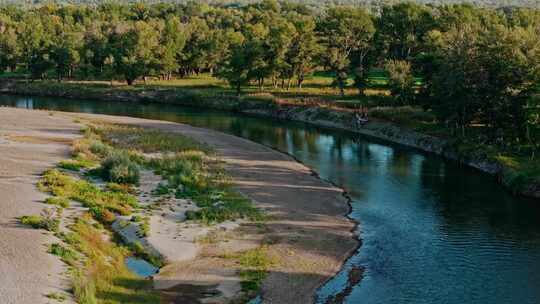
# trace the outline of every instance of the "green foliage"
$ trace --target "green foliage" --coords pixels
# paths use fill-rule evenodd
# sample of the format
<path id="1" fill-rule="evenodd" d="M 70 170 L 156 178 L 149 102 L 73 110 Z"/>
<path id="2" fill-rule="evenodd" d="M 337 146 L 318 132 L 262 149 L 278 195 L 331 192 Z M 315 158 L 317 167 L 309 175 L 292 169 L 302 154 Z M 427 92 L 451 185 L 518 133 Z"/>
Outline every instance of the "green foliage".
<path id="1" fill-rule="evenodd" d="M 371 42 L 375 33 L 375 27 L 371 16 L 363 8 L 343 7 L 332 7 L 327 10 L 325 17 L 321 21 L 318 27 L 325 42 L 326 50 L 323 56 L 325 65 L 331 68 L 335 75 L 335 85 L 339 87 L 343 97 L 345 88 L 351 63 L 355 63 L 355 67 L 357 78 L 362 79 L 365 77 L 364 72 L 366 70 L 365 63 L 365 59 L 371 48 Z M 361 82 L 357 81 L 358 85 Z"/>
<path id="2" fill-rule="evenodd" d="M 127 248 L 119 246 L 102 237 L 103 231 L 91 224 L 89 216 L 82 216 L 72 227 L 73 233 L 77 235 L 77 242 L 74 246 L 81 256 L 85 257 L 86 263 L 77 264 L 71 273 L 74 293 L 77 303 L 100 303 L 104 301 L 111 304 L 132 303 L 159 303 L 159 295 L 150 287 L 151 281 L 140 278 L 128 270 L 125 261 L 130 252 Z"/>
<path id="3" fill-rule="evenodd" d="M 113 125 L 99 127 L 96 131 L 107 141 L 114 142 L 114 147 L 129 150 L 138 150 L 145 153 L 162 152 L 179 152 L 193 150 L 211 151 L 206 145 L 200 143 L 189 137 L 179 133 L 162 132 L 158 130 L 145 128 L 127 126 Z"/>
<path id="4" fill-rule="evenodd" d="M 59 163 L 58 166 L 59 167 L 63 169 L 74 171 L 80 171 L 81 169 L 85 169 L 94 167 L 96 164 L 94 161 L 82 158 L 83 157 L 76 157 L 78 158 L 68 160 L 64 160 Z"/>
<path id="5" fill-rule="evenodd" d="M 69 199 L 68 199 L 64 197 L 59 197 L 56 196 L 52 197 L 48 197 L 45 201 L 46 204 L 55 205 L 60 207 L 65 208 L 69 207 Z"/>
<path id="6" fill-rule="evenodd" d="M 240 275 L 242 279 L 241 283 L 243 291 L 247 292 L 258 291 L 263 281 L 267 275 L 268 270 L 278 262 L 268 254 L 268 248 L 264 246 L 241 253 L 241 254 L 236 256 L 241 268 Z"/>
<path id="7" fill-rule="evenodd" d="M 79 258 L 77 253 L 71 249 L 63 246 L 61 244 L 57 243 L 52 243 L 54 244 L 49 245 L 48 252 L 49 253 L 56 255 L 60 257 L 62 261 L 71 266 L 74 266 L 76 262 Z"/>
<path id="8" fill-rule="evenodd" d="M 215 168 L 210 168 L 204 154 L 200 152 L 185 152 L 160 159 L 156 159 L 151 161 L 150 165 L 155 169 L 157 173 L 167 178 L 169 188 L 175 189 L 177 197 L 193 199 L 201 209 L 186 214 L 187 218 L 191 220 L 198 220 L 208 224 L 243 218 L 248 218 L 254 220 L 263 220 L 263 216 L 250 200 L 244 197 L 236 191 L 232 190 L 220 172 Z"/>
<path id="9" fill-rule="evenodd" d="M 51 209 L 45 209 L 42 213 L 42 215 L 34 215 L 22 216 L 20 219 L 21 224 L 30 226 L 35 229 L 43 229 L 48 231 L 55 232 L 59 230 L 60 221 L 55 212 Z"/>
<path id="10" fill-rule="evenodd" d="M 135 3 L 82 5 L 7 6 L 0 8 L 0 73 L 35 79 L 77 80 L 60 85 L 45 81 L 15 83 L 18 91 L 61 96 L 114 98 L 154 100 L 237 110 L 250 105 L 273 108 L 284 102 L 355 109 L 361 106 L 400 106 L 414 102 L 437 116 L 434 124 L 422 124 L 422 128 L 435 128 L 438 135 L 469 137 L 475 126 L 482 125 L 488 138 L 487 143 L 506 153 L 511 144 L 517 157 L 526 150 L 530 159 L 537 158 L 539 132 L 538 99 L 540 78 L 539 13 L 537 8 L 515 8 L 496 9 L 468 4 L 428 5 L 413 2 L 385 3 L 372 10 L 362 6 L 324 5 L 317 9 L 304 5 L 269 1 L 240 6 L 224 6 L 215 4 L 181 3 L 173 5 Z M 93 167 L 110 153 L 110 146 L 87 137 L 74 152 L 75 160 L 61 163 L 60 167 L 72 170 Z M 171 143 L 171 152 L 181 152 L 186 143 L 148 135 L 137 143 L 123 142 L 137 145 L 140 151 L 160 150 Z M 111 86 L 116 79 L 125 79 L 129 85 L 144 78 L 144 86 Z M 116 172 L 121 176 L 130 175 L 129 165 Z M 243 92 L 247 95 L 240 98 L 232 96 Z M 375 75 L 385 69 L 389 75 Z M 205 150 L 201 146 L 186 149 Z M 81 83 L 80 79 L 98 81 Z M 360 94 L 353 96 L 357 88 Z"/>
<path id="11" fill-rule="evenodd" d="M 50 170 L 45 172 L 38 186 L 44 191 L 50 192 L 56 196 L 67 198 L 81 202 L 85 207 L 89 207 L 98 219 L 108 222 L 113 218 L 113 213 L 125 215 L 130 214 L 133 208 L 138 206 L 136 198 L 130 194 L 120 192 L 108 191 L 104 191 L 87 181 L 79 180 L 62 173 L 57 170 Z"/>
<path id="12" fill-rule="evenodd" d="M 390 89 L 391 93 L 396 99 L 400 105 L 403 105 L 412 103 L 415 97 L 414 85 L 415 81 L 411 69 L 411 65 L 409 62 L 398 60 L 389 60 L 385 62 L 384 67 L 388 74 L 388 86 Z"/>
<path id="13" fill-rule="evenodd" d="M 116 152 L 103 160 L 101 164 L 101 174 L 104 179 L 111 182 L 123 184 L 138 184 L 140 177 L 140 170 L 138 164 L 131 160 L 128 154 L 124 152 Z"/>
<path id="14" fill-rule="evenodd" d="M 43 224 L 43 219 L 41 216 L 31 215 L 29 216 L 23 216 L 19 219 L 22 224 L 31 226 L 32 228 L 39 229 L 43 228 L 42 222 Z"/>

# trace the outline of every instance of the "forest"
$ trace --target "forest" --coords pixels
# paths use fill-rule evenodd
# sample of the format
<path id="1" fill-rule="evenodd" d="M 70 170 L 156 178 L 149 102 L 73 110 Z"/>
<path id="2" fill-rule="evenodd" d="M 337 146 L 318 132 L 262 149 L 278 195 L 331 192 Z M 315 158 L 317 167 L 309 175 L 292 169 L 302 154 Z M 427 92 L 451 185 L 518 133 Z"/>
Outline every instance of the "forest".
<path id="1" fill-rule="evenodd" d="M 379 72 L 384 80 L 383 86 L 395 107 L 412 106 L 433 114 L 439 124 L 454 136 L 466 136 L 474 130 L 481 130 L 474 142 L 497 147 L 497 151 L 509 150 L 534 160 L 539 147 L 540 104 L 538 96 L 540 80 L 540 9 L 521 7 L 490 8 L 468 4 L 435 5 L 405 2 L 381 6 L 377 9 L 362 6 L 330 5 L 317 9 L 304 4 L 267 0 L 243 5 L 201 3 L 197 2 L 147 4 L 143 3 L 119 4 L 108 2 L 97 5 L 67 5 L 49 4 L 26 7 L 6 4 L 0 8 L 0 72 L 6 77 L 23 77 L 26 81 L 52 79 L 61 82 L 67 80 L 123 80 L 129 85 L 154 77 L 163 81 L 204 73 L 226 81 L 237 95 L 241 95 L 246 86 L 256 86 L 260 92 L 270 88 L 301 88 L 314 73 L 325 73 L 333 78 L 331 86 L 337 88 L 341 96 L 353 88 L 360 100 L 366 96 L 366 90 L 375 86 L 372 75 Z"/>

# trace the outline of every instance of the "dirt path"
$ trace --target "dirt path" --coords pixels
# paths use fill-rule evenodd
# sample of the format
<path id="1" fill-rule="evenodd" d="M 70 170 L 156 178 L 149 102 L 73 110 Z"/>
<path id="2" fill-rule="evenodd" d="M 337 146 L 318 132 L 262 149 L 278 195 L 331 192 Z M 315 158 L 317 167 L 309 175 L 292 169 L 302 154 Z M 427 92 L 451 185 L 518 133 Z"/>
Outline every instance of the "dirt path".
<path id="1" fill-rule="evenodd" d="M 265 238 L 271 241 L 270 252 L 278 258 L 279 263 L 263 283 L 262 294 L 264 303 L 309 303 L 313 301 L 316 288 L 338 271 L 343 262 L 358 245 L 350 231 L 354 226 L 345 216 L 349 208 L 341 190 L 315 177 L 309 169 L 288 156 L 258 144 L 239 138 L 214 131 L 172 123 L 123 117 L 81 114 L 56 113 L 0 108 L 0 163 L 0 223 L 2 230 L 0 237 L 0 293 L 3 303 L 41 303 L 47 300 L 43 295 L 65 286 L 59 275 L 63 268 L 60 262 L 53 256 L 47 254 L 45 244 L 51 242 L 51 237 L 41 231 L 29 229 L 16 224 L 16 217 L 26 214 L 38 214 L 44 206 L 38 203 L 44 196 L 35 189 L 36 175 L 68 155 L 69 147 L 65 144 L 77 136 L 79 126 L 71 121 L 76 117 L 105 120 L 110 122 L 132 124 L 185 134 L 213 146 L 225 162 L 230 175 L 235 179 L 236 187 L 256 202 L 258 206 L 267 210 L 271 217 L 268 223 Z"/>
<path id="2" fill-rule="evenodd" d="M 66 269 L 56 257 L 46 253 L 46 244 L 52 243 L 54 237 L 49 233 L 19 225 L 16 218 L 24 215 L 39 214 L 46 205 L 41 203 L 46 196 L 37 190 L 35 185 L 38 179 L 38 175 L 61 159 L 69 156 L 69 143 L 77 136 L 80 126 L 72 122 L 71 118 L 50 115 L 46 112 L 0 108 L 0 275 L 0 302 L 8 304 L 43 303 L 54 303 L 45 296 L 54 292 L 60 292 L 69 286 L 60 274 Z"/>

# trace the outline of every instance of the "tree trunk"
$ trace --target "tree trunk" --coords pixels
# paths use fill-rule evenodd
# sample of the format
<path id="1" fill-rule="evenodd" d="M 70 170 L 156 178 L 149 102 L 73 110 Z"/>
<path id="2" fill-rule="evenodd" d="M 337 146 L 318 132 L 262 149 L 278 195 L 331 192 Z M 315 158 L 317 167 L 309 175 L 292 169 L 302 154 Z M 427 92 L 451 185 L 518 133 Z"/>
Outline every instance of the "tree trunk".
<path id="1" fill-rule="evenodd" d="M 236 86 L 236 95 L 239 97 L 241 94 L 241 85 L 239 82 Z"/>

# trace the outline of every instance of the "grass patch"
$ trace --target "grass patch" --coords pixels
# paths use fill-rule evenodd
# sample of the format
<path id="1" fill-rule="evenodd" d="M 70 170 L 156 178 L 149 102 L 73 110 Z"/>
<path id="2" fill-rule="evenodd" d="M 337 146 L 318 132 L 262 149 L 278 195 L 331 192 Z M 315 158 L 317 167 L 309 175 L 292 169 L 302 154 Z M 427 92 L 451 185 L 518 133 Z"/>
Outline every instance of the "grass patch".
<path id="1" fill-rule="evenodd" d="M 78 254 L 76 252 L 69 248 L 65 247 L 58 243 L 54 243 L 50 245 L 48 249 L 48 253 L 50 253 L 60 257 L 62 261 L 71 266 L 75 266 L 76 263 L 79 258 Z"/>
<path id="2" fill-rule="evenodd" d="M 97 133 L 102 136 L 104 140 L 112 144 L 117 148 L 122 149 L 137 150 L 145 153 L 164 152 L 179 152 L 195 150 L 208 152 L 212 150 L 207 146 L 187 136 L 177 133 L 171 133 L 153 129 L 145 129 L 138 127 L 119 125 L 104 125 L 96 129 Z"/>
<path id="3" fill-rule="evenodd" d="M 59 197 L 55 196 L 53 197 L 48 197 L 45 201 L 46 204 L 54 205 L 58 206 L 62 208 L 66 208 L 70 206 L 69 199 L 68 199 L 64 197 Z"/>
<path id="4" fill-rule="evenodd" d="M 261 247 L 243 252 L 233 258 L 237 259 L 241 269 L 240 272 L 242 290 L 249 293 L 255 292 L 259 290 L 263 281 L 267 275 L 270 268 L 277 264 L 276 259 L 268 254 L 268 246 L 261 246 Z"/>
<path id="5" fill-rule="evenodd" d="M 508 186 L 511 190 L 516 192 L 525 191 L 531 185 L 536 185 L 540 184 L 540 160 L 534 160 L 524 157 L 516 157 L 499 155 L 495 158 L 503 167 L 503 172 L 502 177 L 504 184 Z"/>
<path id="6" fill-rule="evenodd" d="M 135 215 L 131 218 L 131 222 L 138 223 L 139 227 L 139 232 L 141 237 L 148 237 L 150 233 L 150 218 L 146 216 L 144 217 L 140 215 Z"/>
<path id="7" fill-rule="evenodd" d="M 196 220 L 206 224 L 218 223 L 229 220 L 234 220 L 244 218 L 257 221 L 263 220 L 263 215 L 260 210 L 255 207 L 251 201 L 232 189 L 227 177 L 221 171 L 203 152 L 188 151 L 159 159 L 153 160 L 150 163 L 151 167 L 155 169 L 157 174 L 164 176 L 168 180 L 167 186 L 173 189 L 177 198 L 185 198 L 193 200 L 200 209 L 196 211 L 187 212 L 186 216 L 190 220 Z"/>
<path id="8" fill-rule="evenodd" d="M 67 299 L 66 295 L 57 292 L 53 292 L 46 295 L 47 298 L 53 300 L 60 302 L 62 302 L 66 300 Z"/>
<path id="9" fill-rule="evenodd" d="M 79 303 L 105 303 L 110 304 L 133 303 L 159 303 L 159 294 L 151 288 L 152 282 L 138 277 L 129 271 L 125 264 L 125 260 L 131 253 L 128 248 L 117 245 L 102 237 L 104 232 L 92 225 L 90 216 L 86 215 L 77 221 L 71 229 L 78 237 L 73 246 L 86 258 L 84 262 L 72 272 L 74 294 Z"/>
<path id="10" fill-rule="evenodd" d="M 111 191 L 103 191 L 96 186 L 89 182 L 84 180 L 78 180 L 55 169 L 54 169 L 45 172 L 37 187 L 44 191 L 49 192 L 58 197 L 63 197 L 81 202 L 85 207 L 89 207 L 91 211 L 97 218 L 103 222 L 109 223 L 115 219 L 111 217 L 111 213 L 117 213 L 123 215 L 128 215 L 132 213 L 133 209 L 138 207 L 137 199 L 133 195 L 121 192 Z"/>
<path id="11" fill-rule="evenodd" d="M 57 214 L 57 211 L 50 209 L 45 209 L 41 215 L 27 215 L 23 216 L 19 219 L 21 224 L 30 226 L 35 229 L 42 229 L 53 232 L 57 232 L 59 228 L 60 220 Z"/>
<path id="12" fill-rule="evenodd" d="M 68 160 L 64 160 L 59 163 L 58 166 L 60 168 L 73 171 L 79 171 L 82 169 L 86 169 L 94 167 L 97 165 L 97 162 L 81 157 L 76 157 L 76 158 Z"/>

